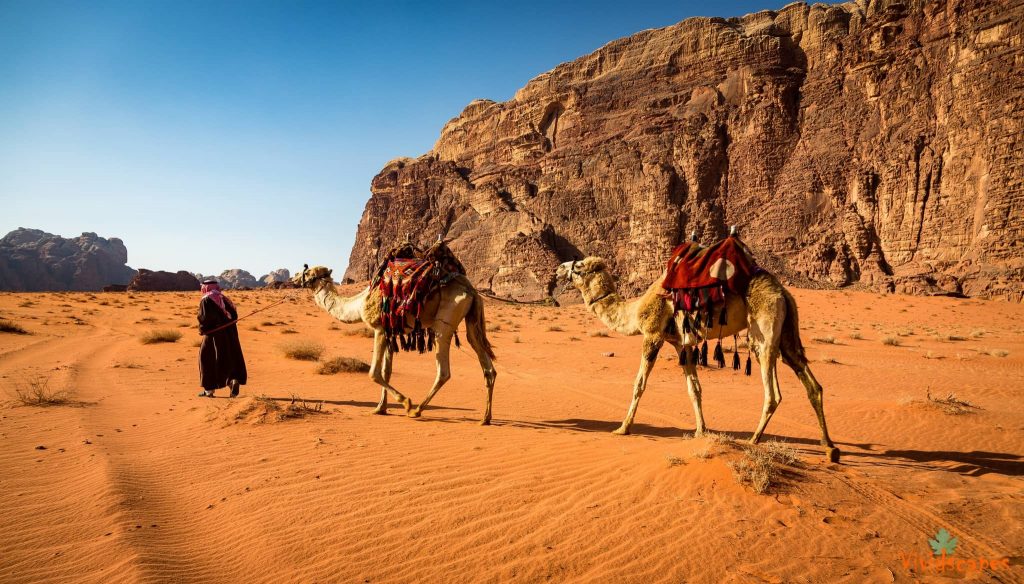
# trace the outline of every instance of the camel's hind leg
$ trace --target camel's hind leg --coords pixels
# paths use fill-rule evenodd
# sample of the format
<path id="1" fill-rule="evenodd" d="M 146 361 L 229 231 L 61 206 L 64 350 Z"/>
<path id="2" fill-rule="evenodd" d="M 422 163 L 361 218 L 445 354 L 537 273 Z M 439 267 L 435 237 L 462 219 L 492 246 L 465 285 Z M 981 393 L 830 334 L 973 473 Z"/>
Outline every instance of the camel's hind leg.
<path id="1" fill-rule="evenodd" d="M 766 313 L 755 316 L 751 323 L 750 329 L 751 341 L 754 346 L 759 362 L 764 390 L 764 401 L 761 418 L 757 428 L 750 440 L 754 444 L 759 442 L 770 420 L 782 399 L 781 391 L 779 387 L 776 370 L 777 362 L 780 352 L 779 348 L 783 322 L 785 317 L 785 302 L 781 297 L 773 307 L 766 307 Z"/>
<path id="2" fill-rule="evenodd" d="M 492 359 L 488 352 L 484 342 L 480 337 L 480 327 L 470 325 L 467 321 L 467 341 L 473 349 L 477 356 L 484 375 L 486 388 L 486 399 L 484 413 L 480 423 L 482 425 L 489 425 L 492 417 L 492 405 L 493 391 L 497 374 L 494 368 Z"/>
<path id="3" fill-rule="evenodd" d="M 417 418 L 421 416 L 422 411 L 435 395 L 451 377 L 450 368 L 450 347 L 454 331 L 448 325 L 434 325 L 441 330 L 435 330 L 435 358 L 437 371 L 435 381 L 427 395 L 418 406 L 408 412 L 409 417 Z"/>
<path id="4" fill-rule="evenodd" d="M 385 369 L 384 363 L 385 359 L 385 353 L 389 352 L 386 344 L 386 340 L 382 330 L 375 330 L 374 343 L 373 361 L 369 375 L 372 381 L 376 384 L 381 386 L 385 391 L 390 393 L 396 400 L 400 404 L 405 408 L 407 412 L 411 411 L 413 407 L 412 401 L 392 386 L 389 381 L 390 373 L 386 378 L 384 373 Z M 386 369 L 390 372 L 390 364 Z"/>
<path id="5" fill-rule="evenodd" d="M 382 373 L 385 381 L 389 383 L 392 371 L 392 367 L 393 357 L 390 349 L 385 348 L 382 363 Z M 387 415 L 387 396 L 388 392 L 386 386 L 382 386 L 380 400 L 375 409 L 371 411 L 371 414 L 380 415 Z"/>
<path id="6" fill-rule="evenodd" d="M 663 338 L 649 338 L 645 337 L 643 347 L 640 367 L 634 384 L 633 395 L 626 417 L 620 427 L 612 432 L 615 434 L 624 435 L 629 433 L 630 428 L 633 423 L 640 399 L 646 387 L 648 378 L 657 358 L 660 349 L 664 342 Z"/>
<path id="7" fill-rule="evenodd" d="M 798 359 L 789 358 L 785 359 L 801 381 L 805 388 L 810 402 L 816 414 L 822 434 L 821 445 L 825 447 L 828 459 L 832 462 L 838 462 L 841 454 L 839 449 L 835 447 L 828 433 L 823 407 L 823 389 L 814 376 L 805 358 L 802 357 Z"/>

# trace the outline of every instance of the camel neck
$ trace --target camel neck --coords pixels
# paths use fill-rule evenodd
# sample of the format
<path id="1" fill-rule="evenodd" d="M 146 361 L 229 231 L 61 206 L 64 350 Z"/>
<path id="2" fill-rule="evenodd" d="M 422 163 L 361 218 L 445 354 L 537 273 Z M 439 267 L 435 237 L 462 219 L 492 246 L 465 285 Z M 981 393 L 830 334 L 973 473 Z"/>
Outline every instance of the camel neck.
<path id="1" fill-rule="evenodd" d="M 594 301 L 587 301 L 588 309 L 593 313 L 610 329 L 622 334 L 631 335 L 640 333 L 634 319 L 630 317 L 631 312 L 628 308 L 630 303 L 626 301 L 617 293 L 613 291 L 599 295 Z"/>
<path id="2" fill-rule="evenodd" d="M 317 305 L 341 322 L 354 323 L 362 321 L 362 306 L 368 292 L 368 288 L 353 297 L 345 297 L 339 296 L 333 283 L 328 280 L 319 285 L 314 291 L 314 299 Z"/>

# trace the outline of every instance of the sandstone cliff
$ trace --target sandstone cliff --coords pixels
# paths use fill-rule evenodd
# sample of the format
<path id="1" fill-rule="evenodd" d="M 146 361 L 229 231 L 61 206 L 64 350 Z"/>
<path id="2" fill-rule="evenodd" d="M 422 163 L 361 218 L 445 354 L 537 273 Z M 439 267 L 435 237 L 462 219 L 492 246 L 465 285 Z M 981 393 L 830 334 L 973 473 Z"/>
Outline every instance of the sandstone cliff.
<path id="1" fill-rule="evenodd" d="M 579 254 L 602 255 L 613 263 L 627 292 L 639 291 L 659 273 L 671 247 L 694 228 L 705 242 L 723 235 L 734 222 L 760 257 L 777 270 L 830 285 L 862 284 L 908 292 L 946 291 L 1020 299 L 1024 288 L 1024 165 L 1020 156 L 1024 93 L 1024 2 L 865 0 L 834 6 L 797 3 L 735 19 L 693 18 L 663 29 L 643 31 L 536 77 L 504 104 L 478 99 L 445 125 L 433 150 L 420 158 L 393 160 L 371 182 L 372 195 L 362 215 L 346 278 L 365 280 L 390 244 L 411 232 L 427 243 L 444 233 L 478 285 L 504 296 L 532 300 L 549 293 L 556 264 Z"/>
<path id="2" fill-rule="evenodd" d="M 66 238 L 34 229 L 20 228 L 9 233 L 0 240 L 0 290 L 19 291 L 51 291 L 55 290 L 98 291 L 108 284 L 128 284 L 137 271 L 127 266 L 127 250 L 122 240 L 115 238 L 105 239 L 94 233 L 85 233 L 75 238 Z"/>
<path id="3" fill-rule="evenodd" d="M 176 272 L 160 271 L 152 271 L 141 267 L 137 274 L 128 285 L 127 291 L 196 291 L 200 289 L 200 281 L 192 274 L 184 270 Z"/>

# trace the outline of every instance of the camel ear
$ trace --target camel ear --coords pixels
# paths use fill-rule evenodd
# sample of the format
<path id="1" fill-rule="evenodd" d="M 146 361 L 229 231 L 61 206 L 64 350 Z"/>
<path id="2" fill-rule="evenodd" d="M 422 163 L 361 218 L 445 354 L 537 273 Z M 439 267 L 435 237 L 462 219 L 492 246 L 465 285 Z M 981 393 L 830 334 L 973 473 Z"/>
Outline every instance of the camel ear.
<path id="1" fill-rule="evenodd" d="M 327 276 L 330 277 L 333 272 L 333 269 L 328 269 L 327 272 Z"/>
<path id="2" fill-rule="evenodd" d="M 604 270 L 606 266 L 604 260 L 598 257 L 589 257 L 584 260 L 580 263 L 584 266 L 584 271 L 588 273 L 593 272 Z"/>

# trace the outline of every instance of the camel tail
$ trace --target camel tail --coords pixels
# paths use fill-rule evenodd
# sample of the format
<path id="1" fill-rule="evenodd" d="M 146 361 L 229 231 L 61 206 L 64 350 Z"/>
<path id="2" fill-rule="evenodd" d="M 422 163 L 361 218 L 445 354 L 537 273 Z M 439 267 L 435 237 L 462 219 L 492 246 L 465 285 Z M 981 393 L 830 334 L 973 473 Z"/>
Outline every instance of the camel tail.
<path id="1" fill-rule="evenodd" d="M 476 294 L 469 312 L 466 317 L 467 333 L 467 340 L 474 346 L 480 345 L 483 349 L 492 360 L 496 360 L 495 354 L 486 334 L 486 322 L 483 303 L 483 298 L 478 294 Z"/>
<path id="2" fill-rule="evenodd" d="M 783 287 L 782 292 L 786 301 L 786 316 L 783 324 L 780 342 L 781 355 L 785 363 L 795 370 L 799 371 L 806 365 L 807 361 L 799 332 L 799 324 L 797 304 L 790 292 Z"/>

